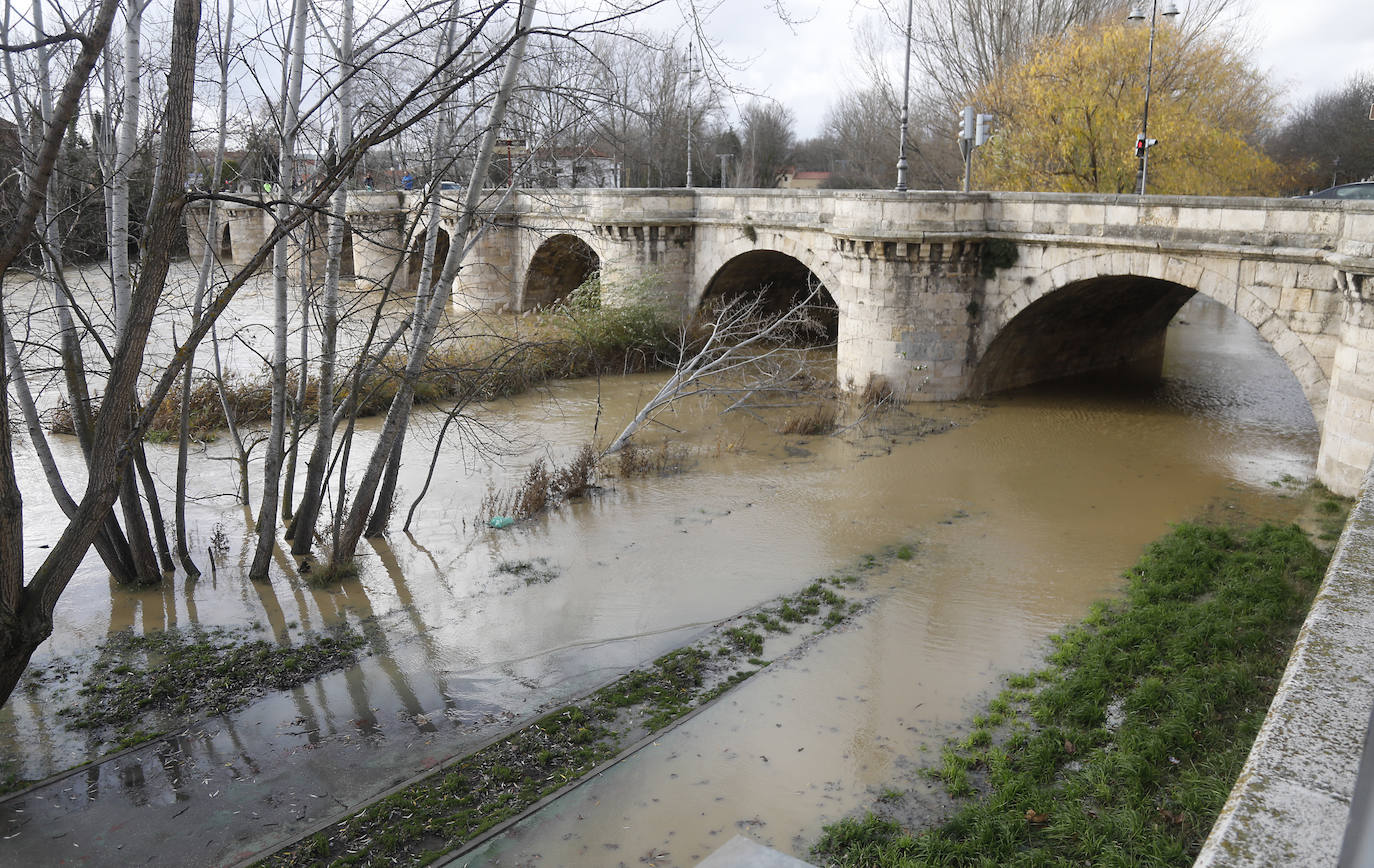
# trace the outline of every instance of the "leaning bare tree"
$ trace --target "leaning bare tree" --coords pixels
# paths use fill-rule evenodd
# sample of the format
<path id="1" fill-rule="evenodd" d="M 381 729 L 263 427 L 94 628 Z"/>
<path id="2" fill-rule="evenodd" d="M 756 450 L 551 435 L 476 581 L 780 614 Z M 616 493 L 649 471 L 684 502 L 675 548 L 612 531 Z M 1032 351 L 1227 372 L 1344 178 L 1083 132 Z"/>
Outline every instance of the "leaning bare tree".
<path id="1" fill-rule="evenodd" d="M 678 357 L 667 380 L 602 452 L 602 457 L 617 453 L 645 426 L 667 407 L 690 398 L 730 398 L 725 413 L 747 406 L 763 397 L 796 394 L 796 383 L 807 367 L 804 349 L 816 345 L 816 337 L 825 331 L 817 316 L 822 289 L 815 284 L 805 294 L 780 313 L 770 312 L 766 303 L 766 293 L 735 295 L 710 311 L 698 334 L 689 324 L 681 334 Z"/>

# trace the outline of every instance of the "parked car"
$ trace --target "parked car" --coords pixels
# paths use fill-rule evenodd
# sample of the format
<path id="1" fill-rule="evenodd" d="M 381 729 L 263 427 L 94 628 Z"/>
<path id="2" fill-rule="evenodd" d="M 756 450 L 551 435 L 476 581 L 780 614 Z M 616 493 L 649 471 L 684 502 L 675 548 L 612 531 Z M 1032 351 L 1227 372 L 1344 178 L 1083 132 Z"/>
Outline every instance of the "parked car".
<path id="1" fill-rule="evenodd" d="M 1294 198 L 1313 199 L 1374 200 L 1374 181 L 1366 181 L 1339 185 Z"/>

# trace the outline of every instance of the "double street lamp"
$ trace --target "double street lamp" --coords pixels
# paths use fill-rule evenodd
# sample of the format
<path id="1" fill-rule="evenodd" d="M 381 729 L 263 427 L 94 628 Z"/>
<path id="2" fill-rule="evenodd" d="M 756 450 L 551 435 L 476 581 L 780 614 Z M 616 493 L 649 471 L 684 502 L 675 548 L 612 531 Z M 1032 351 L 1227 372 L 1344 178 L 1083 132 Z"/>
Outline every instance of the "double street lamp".
<path id="1" fill-rule="evenodd" d="M 1164 8 L 1159 10 L 1159 0 L 1149 0 L 1150 4 L 1148 17 L 1150 22 L 1149 45 L 1147 60 L 1147 73 L 1141 133 L 1137 139 L 1136 151 L 1139 162 L 1138 175 L 1138 193 L 1143 196 L 1146 191 L 1149 147 L 1155 142 L 1148 137 L 1149 106 L 1152 80 L 1153 52 L 1155 37 L 1157 16 L 1162 15 L 1169 18 L 1177 16 L 1180 11 L 1172 0 L 1165 0 Z M 1142 20 L 1146 19 L 1145 0 L 1136 0 L 1128 14 L 1128 20 Z"/>

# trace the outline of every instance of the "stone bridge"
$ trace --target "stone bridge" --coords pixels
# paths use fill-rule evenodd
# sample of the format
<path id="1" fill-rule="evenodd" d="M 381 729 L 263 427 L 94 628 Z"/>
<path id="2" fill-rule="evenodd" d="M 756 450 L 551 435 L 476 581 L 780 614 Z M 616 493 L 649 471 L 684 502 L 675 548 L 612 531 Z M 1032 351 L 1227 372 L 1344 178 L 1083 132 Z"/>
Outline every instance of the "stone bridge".
<path id="1" fill-rule="evenodd" d="M 859 390 L 876 378 L 908 400 L 943 400 L 970 397 L 1061 376 L 1162 359 L 1165 328 L 1180 306 L 1196 291 L 1222 303 L 1256 327 L 1287 364 L 1304 391 L 1322 435 L 1317 476 L 1338 493 L 1355 494 L 1374 453 L 1374 203 L 1268 199 L 997 193 L 671 189 L 516 191 L 476 242 L 454 288 L 457 306 L 526 310 L 552 303 L 599 270 L 606 304 L 636 297 L 686 317 L 708 297 L 781 288 L 783 301 L 813 278 L 837 308 L 837 378 L 843 387 Z M 414 225 L 421 203 L 414 192 L 350 193 L 353 265 L 359 284 L 412 283 L 425 225 Z M 217 250 L 242 262 L 262 238 L 261 216 L 231 212 Z M 459 200 L 446 196 L 438 244 L 446 248 Z"/>

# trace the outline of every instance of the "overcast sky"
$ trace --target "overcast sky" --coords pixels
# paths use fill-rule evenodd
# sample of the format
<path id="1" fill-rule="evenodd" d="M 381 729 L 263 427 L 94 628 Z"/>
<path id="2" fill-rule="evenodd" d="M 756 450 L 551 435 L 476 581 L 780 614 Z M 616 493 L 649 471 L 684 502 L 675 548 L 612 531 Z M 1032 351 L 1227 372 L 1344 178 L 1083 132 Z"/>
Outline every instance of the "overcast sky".
<path id="1" fill-rule="evenodd" d="M 707 31 L 727 58 L 748 62 L 747 68 L 733 72 L 733 78 L 752 90 L 762 91 L 786 104 L 795 114 L 798 135 L 805 138 L 819 133 L 831 97 L 855 79 L 853 31 L 855 21 L 877 8 L 876 0 L 721 0 L 707 20 Z M 1250 4 L 1243 21 L 1258 47 L 1252 61 L 1286 89 L 1288 103 L 1301 103 L 1320 92 L 1336 88 L 1358 70 L 1374 71 L 1374 0 L 1240 0 Z M 678 13 L 671 2 L 654 12 L 654 28 L 669 29 Z M 780 2 L 795 21 L 789 26 L 775 11 Z"/>

